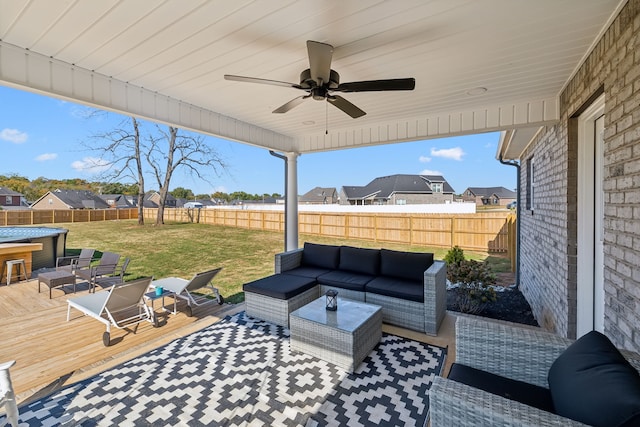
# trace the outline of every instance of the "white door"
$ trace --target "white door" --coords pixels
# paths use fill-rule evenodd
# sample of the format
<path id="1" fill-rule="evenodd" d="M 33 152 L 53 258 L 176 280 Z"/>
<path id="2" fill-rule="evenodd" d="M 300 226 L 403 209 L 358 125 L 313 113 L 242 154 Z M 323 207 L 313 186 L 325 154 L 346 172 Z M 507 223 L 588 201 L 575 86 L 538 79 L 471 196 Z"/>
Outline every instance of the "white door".
<path id="1" fill-rule="evenodd" d="M 604 152 L 603 143 L 604 121 L 604 96 L 602 96 L 587 109 L 579 118 L 578 175 L 578 196 L 577 277 L 577 337 L 581 336 L 592 330 L 604 331 L 604 251 L 603 246 L 604 220 L 603 167 Z"/>

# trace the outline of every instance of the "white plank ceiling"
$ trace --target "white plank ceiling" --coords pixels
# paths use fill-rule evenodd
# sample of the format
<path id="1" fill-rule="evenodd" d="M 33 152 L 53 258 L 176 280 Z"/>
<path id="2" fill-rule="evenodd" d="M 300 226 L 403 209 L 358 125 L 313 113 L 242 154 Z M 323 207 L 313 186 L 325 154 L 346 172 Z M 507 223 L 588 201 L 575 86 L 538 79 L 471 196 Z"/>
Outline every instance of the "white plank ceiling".
<path id="1" fill-rule="evenodd" d="M 558 95 L 624 1 L 616 0 L 411 0 L 380 1 L 366 0 L 163 0 L 0 0 L 0 83 L 65 98 L 275 150 L 300 153 L 543 125 L 558 120 Z M 272 114 L 272 110 L 301 94 L 295 89 L 224 80 L 225 73 L 298 83 L 300 72 L 308 67 L 306 40 L 325 42 L 334 46 L 332 68 L 340 74 L 341 82 L 410 77 L 416 78 L 416 90 L 408 92 L 347 93 L 342 95 L 368 113 L 355 120 L 325 102 L 309 99 L 286 114 Z"/>

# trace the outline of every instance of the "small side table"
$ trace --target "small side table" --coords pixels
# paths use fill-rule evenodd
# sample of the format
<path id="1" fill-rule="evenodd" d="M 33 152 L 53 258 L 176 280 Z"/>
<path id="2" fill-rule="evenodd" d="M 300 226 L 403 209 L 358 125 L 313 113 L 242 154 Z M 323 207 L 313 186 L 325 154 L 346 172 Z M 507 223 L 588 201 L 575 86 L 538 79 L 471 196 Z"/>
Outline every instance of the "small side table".
<path id="1" fill-rule="evenodd" d="M 175 315 L 177 312 L 177 300 L 174 293 L 175 292 L 164 290 L 161 295 L 157 295 L 154 289 L 154 291 L 143 294 L 146 301 L 151 301 L 151 309 L 155 312 L 154 301 L 162 298 L 162 308 L 163 310 Z M 173 299 L 173 311 L 167 309 L 165 305 L 164 298 L 167 296 L 171 296 Z"/>
<path id="2" fill-rule="evenodd" d="M 40 294 L 40 286 L 42 282 L 49 287 L 49 300 L 52 296 L 52 288 L 60 286 L 64 287 L 65 284 L 72 284 L 74 294 L 76 291 L 76 279 L 75 274 L 69 271 L 61 270 L 54 271 L 48 272 L 38 274 L 38 291 Z"/>

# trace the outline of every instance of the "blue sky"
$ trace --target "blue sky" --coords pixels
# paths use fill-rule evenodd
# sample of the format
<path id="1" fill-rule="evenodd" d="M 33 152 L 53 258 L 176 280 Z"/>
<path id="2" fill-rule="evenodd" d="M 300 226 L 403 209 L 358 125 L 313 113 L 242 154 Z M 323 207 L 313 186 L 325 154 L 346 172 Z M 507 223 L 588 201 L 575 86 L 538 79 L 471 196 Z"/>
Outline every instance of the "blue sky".
<path id="1" fill-rule="evenodd" d="M 301 195 L 317 186 L 338 188 L 347 185 L 365 185 L 376 177 L 397 174 L 442 174 L 458 194 L 470 186 L 480 187 L 501 186 L 515 190 L 516 172 L 514 167 L 500 164 L 495 158 L 499 133 L 477 135 L 429 140 L 301 155 L 298 159 L 298 190 Z M 90 181 L 97 180 L 96 174 L 86 167 L 87 163 L 96 164 L 96 152 L 89 149 L 82 143 L 91 143 L 91 136 L 117 127 L 125 117 L 112 113 L 87 119 L 87 108 L 77 104 L 6 87 L 0 85 L 0 151 L 2 160 L 0 170 L 1 175 L 17 174 L 33 180 L 39 177 L 55 179 L 82 178 Z M 212 174 L 208 176 L 210 184 L 176 171 L 170 188 L 180 187 L 190 188 L 195 194 L 211 193 L 218 190 L 225 192 L 244 191 L 250 194 L 284 193 L 284 166 L 281 160 L 270 155 L 267 150 L 212 137 L 206 137 L 229 168 L 219 176 Z M 150 175 L 146 180 L 147 190 L 155 188 Z"/>

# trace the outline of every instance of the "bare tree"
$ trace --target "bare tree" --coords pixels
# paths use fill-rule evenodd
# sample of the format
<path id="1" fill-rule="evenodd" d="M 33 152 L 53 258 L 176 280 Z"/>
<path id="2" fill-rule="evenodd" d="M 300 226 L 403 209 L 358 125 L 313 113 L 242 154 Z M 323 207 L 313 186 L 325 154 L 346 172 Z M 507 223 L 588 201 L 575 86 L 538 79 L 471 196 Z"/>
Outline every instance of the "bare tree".
<path id="1" fill-rule="evenodd" d="M 174 173 L 178 168 L 187 169 L 190 174 L 208 183 L 206 177 L 212 172 L 219 176 L 222 170 L 226 170 L 226 165 L 213 148 L 205 142 L 204 137 L 185 134 L 179 134 L 179 129 L 171 126 L 165 132 L 160 126 L 156 126 L 159 136 L 149 135 L 149 149 L 146 153 L 146 158 L 153 171 L 159 187 L 159 204 L 156 221 L 156 225 L 164 224 L 163 217 L 165 204 L 171 180 Z"/>
<path id="2" fill-rule="evenodd" d="M 138 225 L 144 225 L 144 213 L 143 209 L 144 195 L 144 173 L 142 153 L 145 147 L 141 147 L 141 140 L 139 123 L 134 116 L 122 121 L 119 127 L 110 131 L 92 136 L 93 141 L 99 143 L 89 146 L 93 150 L 101 153 L 101 161 L 107 161 L 100 166 L 109 166 L 102 175 L 108 179 L 113 181 L 124 178 L 134 179 L 138 187 L 138 201 L 137 205 L 138 213 Z"/>

